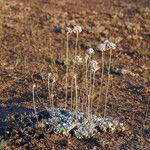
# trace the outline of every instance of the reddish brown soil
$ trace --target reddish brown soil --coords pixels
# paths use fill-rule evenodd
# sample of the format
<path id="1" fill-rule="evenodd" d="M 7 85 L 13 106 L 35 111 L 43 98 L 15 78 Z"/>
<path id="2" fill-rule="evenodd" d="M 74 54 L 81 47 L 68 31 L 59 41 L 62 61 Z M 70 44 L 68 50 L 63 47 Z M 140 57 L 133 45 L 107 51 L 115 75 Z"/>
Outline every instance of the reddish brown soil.
<path id="1" fill-rule="evenodd" d="M 150 6 L 150 0 L 85 0 L 37 0 L 0 0 L 0 122 L 0 133 L 5 127 L 4 118 L 11 114 L 28 112 L 32 112 L 32 84 L 36 83 L 39 98 L 38 103 L 39 108 L 43 109 L 43 101 L 48 97 L 47 86 L 47 74 L 51 71 L 50 62 L 51 58 L 60 59 L 65 59 L 65 34 L 64 27 L 71 25 L 79 25 L 83 27 L 83 31 L 80 35 L 80 53 L 82 56 L 87 46 L 96 48 L 105 38 L 109 39 L 117 44 L 117 50 L 113 52 L 112 64 L 112 68 L 124 68 L 140 75 L 137 78 L 129 75 L 120 75 L 112 74 L 111 79 L 111 86 L 109 94 L 107 117 L 116 118 L 126 124 L 126 130 L 124 133 L 104 134 L 100 133 L 89 140 L 79 140 L 73 137 L 68 137 L 56 135 L 47 135 L 47 138 L 40 141 L 34 139 L 30 146 L 43 149 L 119 149 L 148 149 L 150 140 L 150 113 L 149 109 L 150 91 Z M 56 68 L 55 72 L 59 72 L 59 77 L 55 86 L 55 106 L 63 106 L 64 93 L 62 87 L 65 82 L 64 73 L 64 66 L 60 64 L 56 64 Z M 73 48 L 76 38 L 72 36 L 70 42 L 70 48 Z M 103 114 L 104 108 L 104 101 L 101 101 L 100 110 L 100 114 Z M 100 52 L 96 50 L 95 59 L 100 60 L 101 56 Z M 11 136 L 8 140 L 8 148 L 11 144 L 15 147 L 20 147 L 11 143 Z M 97 104 L 94 101 L 94 106 Z"/>

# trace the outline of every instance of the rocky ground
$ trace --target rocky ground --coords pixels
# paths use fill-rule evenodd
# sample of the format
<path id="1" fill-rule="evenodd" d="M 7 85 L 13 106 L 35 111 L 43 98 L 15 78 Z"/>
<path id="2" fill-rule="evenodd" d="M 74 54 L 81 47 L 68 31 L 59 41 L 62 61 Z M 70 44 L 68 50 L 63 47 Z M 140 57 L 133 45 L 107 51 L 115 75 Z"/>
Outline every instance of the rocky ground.
<path id="1" fill-rule="evenodd" d="M 54 88 L 55 92 L 54 103 L 56 107 L 63 107 L 65 94 L 63 88 L 65 81 L 64 75 L 65 75 L 64 65 L 66 36 L 64 28 L 67 26 L 78 25 L 82 26 L 83 30 L 79 37 L 80 50 L 79 51 L 80 55 L 84 57 L 85 50 L 89 47 L 93 47 L 95 51 L 94 59 L 101 60 L 101 53 L 96 46 L 106 39 L 110 40 L 117 44 L 117 49 L 113 52 L 111 74 L 111 83 L 109 95 L 107 114 L 108 118 L 115 118 L 125 123 L 126 131 L 114 133 L 106 133 L 100 132 L 90 139 L 79 139 L 65 135 L 58 135 L 39 129 L 34 129 L 31 139 L 28 143 L 24 143 L 20 134 L 15 134 L 17 126 L 15 125 L 13 133 L 8 135 L 1 141 L 1 145 L 7 142 L 6 149 L 14 148 L 32 149 L 36 147 L 38 149 L 119 149 L 143 149 L 148 150 L 150 139 L 150 127 L 149 129 L 150 119 L 149 103 L 150 97 L 150 32 L 150 4 L 149 0 L 94 0 L 60 0 L 56 1 L 52 0 L 0 0 L 0 137 L 3 138 L 5 131 L 8 126 L 10 120 L 14 119 L 14 116 L 26 113 L 30 115 L 33 111 L 32 96 L 32 85 L 36 82 L 36 99 L 39 110 L 43 110 L 47 102 L 48 93 L 47 86 L 47 74 L 52 70 L 52 61 L 55 61 L 54 72 L 59 75 L 57 78 L 57 83 Z M 74 49 L 75 43 L 75 37 L 71 36 L 69 45 L 70 49 Z M 103 115 L 104 111 L 104 102 L 102 99 L 98 115 Z M 94 101 L 93 108 L 96 108 L 96 101 Z M 38 138 L 38 134 L 43 135 Z M 97 81 L 97 86 L 100 84 Z"/>

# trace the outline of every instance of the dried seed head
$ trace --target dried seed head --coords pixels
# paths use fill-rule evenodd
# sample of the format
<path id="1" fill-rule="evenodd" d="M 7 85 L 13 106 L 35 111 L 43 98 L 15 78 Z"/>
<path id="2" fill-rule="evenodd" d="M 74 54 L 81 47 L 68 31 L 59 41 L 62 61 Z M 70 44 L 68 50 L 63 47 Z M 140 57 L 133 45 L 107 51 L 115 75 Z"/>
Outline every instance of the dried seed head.
<path id="1" fill-rule="evenodd" d="M 75 56 L 73 60 L 74 62 L 78 64 L 81 63 L 82 63 L 82 58 L 79 56 Z"/>
<path id="2" fill-rule="evenodd" d="M 69 27 L 66 27 L 65 29 L 67 33 L 72 33 L 73 31 L 73 29 Z"/>
<path id="3" fill-rule="evenodd" d="M 89 62 L 90 66 L 97 66 L 98 64 L 99 63 L 95 60 L 90 60 Z"/>
<path id="4" fill-rule="evenodd" d="M 98 71 L 100 68 L 99 66 L 93 66 L 92 68 L 91 66 L 91 71 L 94 72 Z"/>
<path id="5" fill-rule="evenodd" d="M 97 72 L 95 71 L 99 70 L 100 66 L 99 68 L 98 63 L 96 60 L 90 60 L 89 62 L 91 71 L 93 72 Z"/>
<path id="6" fill-rule="evenodd" d="M 94 52 L 93 48 L 88 48 L 86 51 L 89 55 L 94 54 Z"/>
<path id="7" fill-rule="evenodd" d="M 73 31 L 75 33 L 81 33 L 82 31 L 82 30 L 81 26 L 74 26 Z"/>
<path id="8" fill-rule="evenodd" d="M 98 44 L 98 49 L 103 52 L 104 51 L 106 51 L 106 44 L 100 44 L 99 46 Z"/>
<path id="9" fill-rule="evenodd" d="M 37 87 L 35 86 L 37 85 L 33 84 L 33 88 Z"/>
<path id="10" fill-rule="evenodd" d="M 109 41 L 109 40 L 105 40 L 107 41 L 104 41 L 104 43 L 108 49 L 112 49 L 112 50 L 116 49 L 116 44 Z"/>

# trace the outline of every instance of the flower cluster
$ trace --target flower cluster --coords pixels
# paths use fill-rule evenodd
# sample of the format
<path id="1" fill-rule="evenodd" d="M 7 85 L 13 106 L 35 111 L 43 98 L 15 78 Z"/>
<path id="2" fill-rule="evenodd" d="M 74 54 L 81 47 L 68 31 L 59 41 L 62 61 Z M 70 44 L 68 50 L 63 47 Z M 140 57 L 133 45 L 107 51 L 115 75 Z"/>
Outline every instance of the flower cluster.
<path id="1" fill-rule="evenodd" d="M 68 33 L 72 33 L 73 32 L 72 28 L 68 27 L 66 27 L 66 32 Z"/>
<path id="2" fill-rule="evenodd" d="M 97 72 L 95 71 L 99 70 L 98 62 L 95 60 L 90 60 L 89 62 L 90 68 L 92 72 Z"/>
<path id="3" fill-rule="evenodd" d="M 80 26 L 74 26 L 73 31 L 75 33 L 81 33 L 82 31 L 82 27 Z"/>
<path id="4" fill-rule="evenodd" d="M 103 43 L 105 44 L 107 49 L 112 49 L 112 50 L 116 49 L 116 44 L 111 42 L 108 40 L 107 40 Z"/>
<path id="5" fill-rule="evenodd" d="M 109 41 L 109 40 L 105 40 L 107 41 L 103 41 L 105 42 L 103 43 L 99 45 L 98 44 L 98 49 L 103 52 L 104 51 L 112 49 L 111 50 L 117 49 L 116 48 L 116 44 Z"/>
<path id="6" fill-rule="evenodd" d="M 74 62 L 78 64 L 81 63 L 82 63 L 82 58 L 79 56 L 75 56 L 73 60 Z"/>
<path id="7" fill-rule="evenodd" d="M 100 44 L 99 46 L 98 44 L 98 49 L 103 52 L 106 51 L 106 44 Z"/>
<path id="8" fill-rule="evenodd" d="M 94 54 L 94 52 L 93 48 L 89 48 L 86 50 L 87 54 L 92 55 L 90 54 Z"/>
<path id="9" fill-rule="evenodd" d="M 82 31 L 82 27 L 80 26 L 74 26 L 73 28 L 69 27 L 66 27 L 66 32 L 69 33 L 81 33 Z"/>

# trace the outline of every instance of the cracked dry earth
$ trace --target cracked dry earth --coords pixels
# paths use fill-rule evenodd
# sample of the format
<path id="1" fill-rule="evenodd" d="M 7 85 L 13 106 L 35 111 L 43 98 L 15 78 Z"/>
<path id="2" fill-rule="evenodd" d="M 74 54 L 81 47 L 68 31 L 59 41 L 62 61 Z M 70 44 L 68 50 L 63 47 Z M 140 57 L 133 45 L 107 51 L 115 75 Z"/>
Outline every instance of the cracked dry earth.
<path id="1" fill-rule="evenodd" d="M 148 150 L 150 146 L 150 112 L 149 108 L 150 94 L 150 30 L 150 0 L 88 0 L 60 0 L 56 1 L 52 0 L 0 0 L 0 139 L 4 139 L 7 143 L 5 149 L 70 149 L 118 149 L 122 150 L 133 149 L 141 149 Z M 47 102 L 48 93 L 47 88 L 47 75 L 51 70 L 51 64 L 52 60 L 56 62 L 55 70 L 59 75 L 55 89 L 55 107 L 63 107 L 65 94 L 63 86 L 65 82 L 64 76 L 65 70 L 63 63 L 65 56 L 65 34 L 64 27 L 74 25 L 80 25 L 84 29 L 79 38 L 80 50 L 80 54 L 82 57 L 88 47 L 93 47 L 95 51 L 94 59 L 101 61 L 101 53 L 96 49 L 97 45 L 106 39 L 109 39 L 117 44 L 117 49 L 113 52 L 112 61 L 112 70 L 121 69 L 126 69 L 138 75 L 126 74 L 111 72 L 111 85 L 109 90 L 107 116 L 122 121 L 126 126 L 125 132 L 109 133 L 98 132 L 93 138 L 87 140 L 83 139 L 79 140 L 68 135 L 58 135 L 41 130 L 33 129 L 30 139 L 24 142 L 23 136 L 16 131 L 16 125 L 14 128 L 13 134 L 5 135 L 5 131 L 8 126 L 8 122 L 17 115 L 22 116 L 23 113 L 32 114 L 33 110 L 32 101 L 32 84 L 36 82 L 36 97 L 38 110 L 43 110 Z M 104 101 L 101 100 L 98 113 L 96 115 L 103 115 L 104 111 Z M 69 45 L 72 50 L 75 44 L 75 37 L 72 36 Z M 93 108 L 96 109 L 96 100 L 93 104 Z M 41 135 L 40 138 L 36 135 Z M 106 80 L 103 81 L 105 85 Z M 68 101 L 68 108 L 70 103 Z"/>

